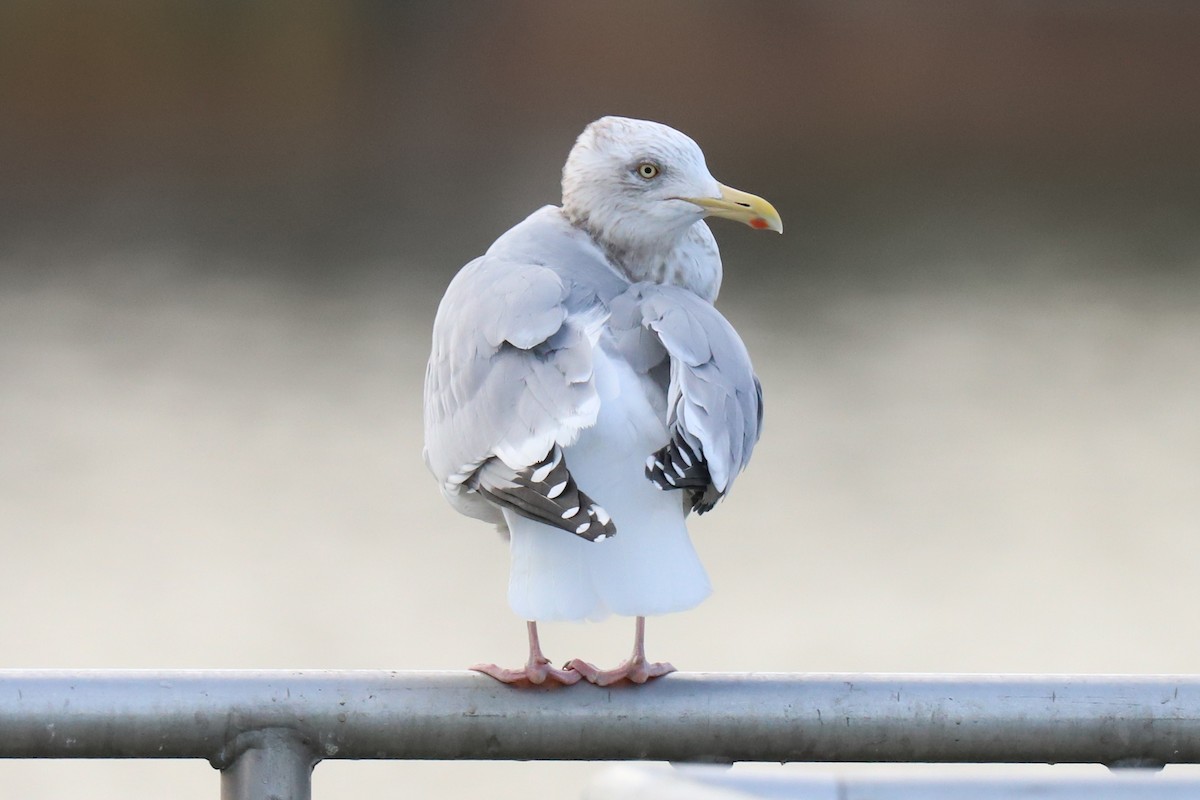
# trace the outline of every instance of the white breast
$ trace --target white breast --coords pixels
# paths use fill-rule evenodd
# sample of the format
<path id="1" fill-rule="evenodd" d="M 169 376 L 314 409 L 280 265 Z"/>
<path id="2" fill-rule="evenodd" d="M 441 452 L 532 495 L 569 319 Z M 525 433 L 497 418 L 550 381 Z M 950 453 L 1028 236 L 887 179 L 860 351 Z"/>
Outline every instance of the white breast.
<path id="1" fill-rule="evenodd" d="M 605 508 L 616 523 L 617 535 L 596 544 L 505 510 L 511 536 L 510 605 L 518 615 L 530 621 L 600 619 L 611 613 L 628 616 L 646 616 L 685 610 L 698 604 L 712 592 L 708 579 L 688 536 L 682 499 L 678 492 L 661 492 L 643 476 L 646 457 L 667 443 L 668 436 L 664 421 L 646 393 L 660 390 L 645 383 L 619 356 L 602 346 L 595 352 L 595 382 L 602 402 L 596 425 L 583 431 L 577 441 L 563 452 L 579 487 Z"/>

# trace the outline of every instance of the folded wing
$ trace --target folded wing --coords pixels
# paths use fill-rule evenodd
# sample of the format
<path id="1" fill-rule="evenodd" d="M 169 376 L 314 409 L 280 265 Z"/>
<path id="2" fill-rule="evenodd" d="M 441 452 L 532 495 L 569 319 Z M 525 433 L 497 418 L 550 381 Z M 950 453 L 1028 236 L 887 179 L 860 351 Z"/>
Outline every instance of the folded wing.
<path id="1" fill-rule="evenodd" d="M 449 498 L 464 512 L 495 522 L 502 521 L 497 505 L 595 541 L 616 532 L 606 514 L 575 486 L 560 451 L 596 420 L 600 402 L 593 381 L 592 353 L 608 313 L 595 297 L 566 284 L 552 269 L 487 254 L 465 267 L 448 287 L 435 320 L 433 346 L 425 383 L 425 458 Z"/>
<path id="2" fill-rule="evenodd" d="M 729 490 L 735 478 L 747 464 L 762 429 L 762 392 L 745 346 L 732 326 L 712 305 L 691 292 L 676 286 L 638 283 L 612 301 L 610 324 L 628 361 L 645 374 L 656 375 L 665 386 L 667 423 L 671 436 L 668 444 L 647 459 L 646 476 L 663 490 L 683 489 L 693 510 L 702 513 L 710 510 Z"/>

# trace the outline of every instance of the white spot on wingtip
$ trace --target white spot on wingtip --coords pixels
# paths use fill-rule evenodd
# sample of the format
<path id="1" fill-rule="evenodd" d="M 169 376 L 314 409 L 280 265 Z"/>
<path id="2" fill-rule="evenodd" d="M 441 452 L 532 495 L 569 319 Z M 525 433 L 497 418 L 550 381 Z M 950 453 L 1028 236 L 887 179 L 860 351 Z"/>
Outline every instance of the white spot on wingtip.
<path id="1" fill-rule="evenodd" d="M 611 520 L 610 516 L 605 509 L 597 505 L 593 505 L 591 511 L 601 525 L 608 525 Z"/>
<path id="2" fill-rule="evenodd" d="M 692 459 L 685 448 L 679 447 L 677 451 L 685 463 L 689 467 L 693 465 Z"/>
<path id="3" fill-rule="evenodd" d="M 684 470 L 676 463 L 672 463 L 672 467 L 676 474 L 681 478 L 685 476 Z"/>
<path id="4" fill-rule="evenodd" d="M 607 534 L 601 533 L 595 537 L 594 542 L 599 542 L 603 541 L 608 538 Z"/>
<path id="5" fill-rule="evenodd" d="M 555 498 L 562 494 L 566 487 L 568 482 L 564 481 L 557 484 L 550 488 L 547 493 L 547 497 L 551 499 Z"/>
<path id="6" fill-rule="evenodd" d="M 566 510 L 561 514 L 561 518 L 565 520 L 570 518 L 576 515 L 580 510 L 578 506 Z"/>
<path id="7" fill-rule="evenodd" d="M 656 463 L 655 459 L 653 454 L 646 459 L 645 466 L 647 470 L 653 469 Z"/>
<path id="8" fill-rule="evenodd" d="M 553 452 L 552 457 L 544 464 L 536 469 L 531 475 L 531 480 L 536 483 L 544 481 L 549 475 L 558 465 L 561 459 L 561 452 L 556 448 Z"/>
<path id="9" fill-rule="evenodd" d="M 663 476 L 666 481 L 673 487 L 677 485 L 675 480 L 671 474 L 663 472 Z"/>
<path id="10" fill-rule="evenodd" d="M 591 522 L 585 522 L 576 528 L 575 533 L 577 534 L 581 534 L 587 531 L 590 527 Z"/>

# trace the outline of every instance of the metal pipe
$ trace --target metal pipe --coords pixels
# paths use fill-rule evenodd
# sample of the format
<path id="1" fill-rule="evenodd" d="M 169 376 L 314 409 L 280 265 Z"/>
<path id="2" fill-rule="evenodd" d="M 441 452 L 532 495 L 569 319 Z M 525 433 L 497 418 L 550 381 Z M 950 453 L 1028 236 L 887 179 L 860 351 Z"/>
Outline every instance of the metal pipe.
<path id="1" fill-rule="evenodd" d="M 1200 764 L 1200 676 L 958 676 L 908 675 L 673 674 L 644 686 L 513 688 L 476 673 L 279 671 L 155 672 L 0 670 L 0 758 L 204 758 L 224 770 L 248 747 L 245 733 L 272 729 L 290 731 L 313 758 L 389 759 L 641 759 L 699 762 L 761 761 L 1090 762 L 1118 765 Z"/>
<path id="2" fill-rule="evenodd" d="M 244 741 L 235 748 L 239 753 L 231 764 L 221 771 L 221 800 L 311 800 L 312 772 L 317 759 L 306 738 L 292 730 L 269 729 L 241 734 Z"/>

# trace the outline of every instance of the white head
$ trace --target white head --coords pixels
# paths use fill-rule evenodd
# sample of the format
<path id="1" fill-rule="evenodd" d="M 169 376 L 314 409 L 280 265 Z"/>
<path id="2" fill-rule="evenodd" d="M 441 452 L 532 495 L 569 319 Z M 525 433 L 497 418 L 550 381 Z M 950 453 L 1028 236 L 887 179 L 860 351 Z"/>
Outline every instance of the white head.
<path id="1" fill-rule="evenodd" d="M 722 185 L 709 172 L 701 149 L 691 138 L 661 123 L 608 116 L 591 123 L 580 135 L 568 157 L 563 172 L 563 210 L 569 218 L 615 252 L 669 252 L 694 224 L 711 215 L 736 219 L 757 228 L 783 231 L 779 215 L 766 200 Z"/>

